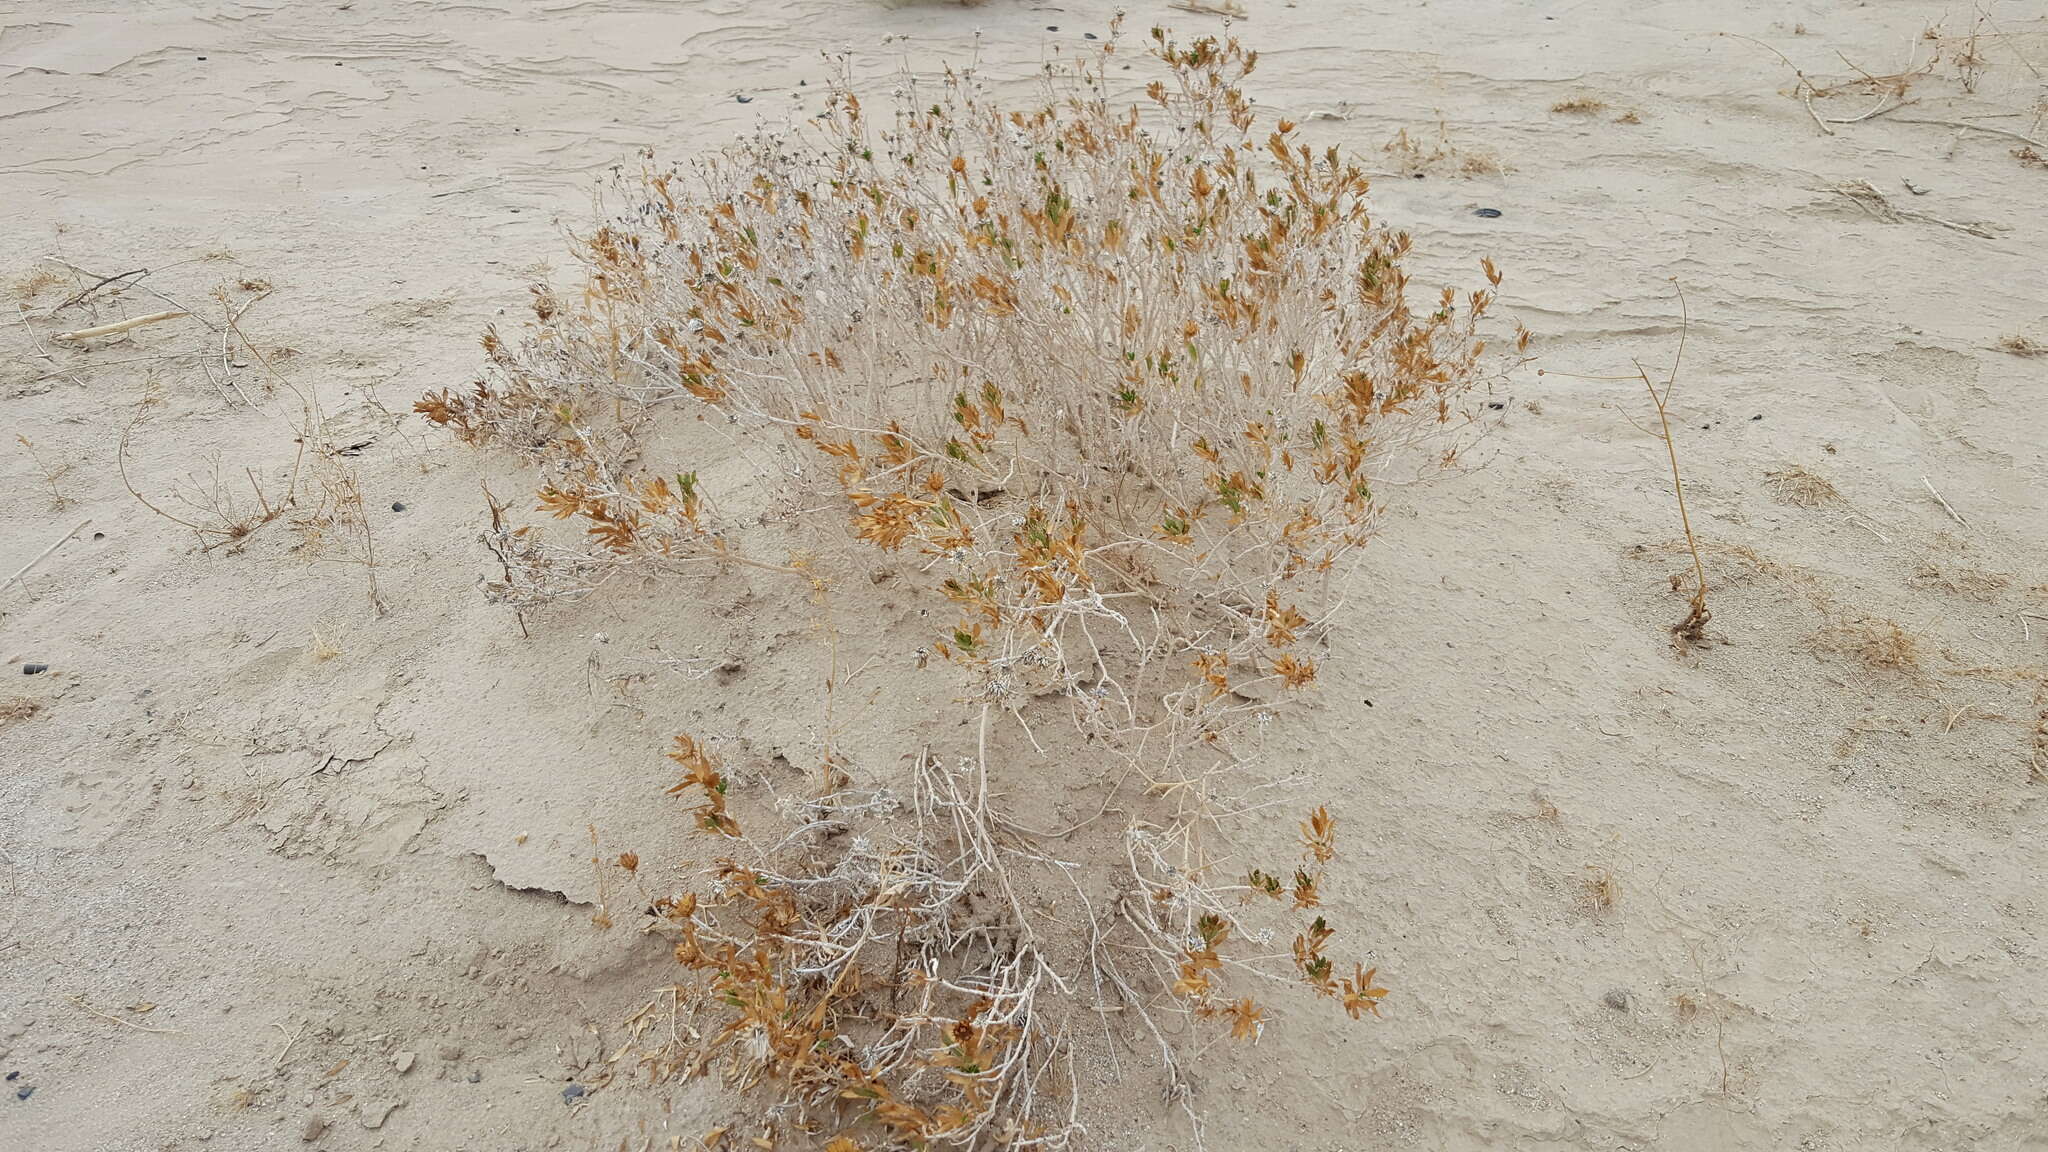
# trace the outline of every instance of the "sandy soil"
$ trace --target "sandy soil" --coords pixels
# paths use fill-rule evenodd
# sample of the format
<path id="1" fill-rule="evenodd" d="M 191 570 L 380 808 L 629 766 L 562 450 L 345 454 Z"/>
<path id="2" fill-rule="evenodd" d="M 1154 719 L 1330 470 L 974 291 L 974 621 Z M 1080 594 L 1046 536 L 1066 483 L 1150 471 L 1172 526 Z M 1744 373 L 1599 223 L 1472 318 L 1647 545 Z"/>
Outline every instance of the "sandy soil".
<path id="1" fill-rule="evenodd" d="M 2036 765 L 2048 765 L 2048 363 L 2010 338 L 2048 342 L 2048 172 L 2007 132 L 2041 138 L 2048 20 L 2009 0 L 1980 22 L 1932 4 L 1250 2 L 1258 98 L 1371 161 L 1382 215 L 1415 230 L 1423 278 L 1491 256 L 1509 273 L 1502 304 L 1539 333 L 1480 469 L 1408 494 L 1360 577 L 1319 697 L 1290 735 L 1309 784 L 1354 830 L 1335 905 L 1395 991 L 1378 1023 L 1289 1012 L 1256 1048 L 1217 1048 L 1201 1068 L 1211 1149 L 2048 1149 L 2048 833 Z M 733 577 L 686 589 L 625 587 L 519 624 L 481 598 L 483 492 L 519 493 L 517 470 L 448 445 L 405 411 L 421 392 L 466 380 L 482 326 L 565 266 L 557 226 L 578 223 L 593 175 L 647 145 L 683 152 L 816 108 L 826 51 L 851 45 L 868 74 L 965 58 L 974 40 L 993 75 L 1022 77 L 1054 46 L 1106 28 L 1107 3 L 908 7 L 824 0 L 142 5 L 0 3 L 0 285 L 8 312 L 0 370 L 0 577 L 64 542 L 0 595 L 0 1149 L 683 1149 L 746 1109 L 703 1084 L 657 1091 L 609 1071 L 621 1023 L 669 974 L 658 943 L 594 926 L 593 836 L 680 873 L 697 849 L 664 790 L 666 736 L 685 729 L 791 746 L 815 735 L 816 630 L 800 599 Z M 281 519 L 214 549 L 130 497 L 119 471 L 170 512 L 218 478 L 234 498 L 291 470 L 295 400 L 218 329 L 237 319 L 280 376 L 316 393 L 369 507 L 376 566 Z M 1713 644 L 1674 651 L 1684 541 L 1641 384 L 1595 377 L 1670 363 L 1681 329 L 1674 277 L 1691 309 L 1675 430 L 1712 585 Z M 1192 1148 L 1143 1073 L 1096 1088 L 1092 1148 Z M 56 333 L 173 307 L 196 315 L 70 346 Z M 1897 100 L 1841 81 L 1914 69 L 1945 54 Z M 952 722 L 871 708 L 860 722 L 879 732 Z M 1147 3 L 1132 18 L 1197 29 L 1216 19 Z M 1811 114 L 1786 63 L 1772 44 L 1824 89 Z M 59 309 L 102 276 L 139 275 Z"/>

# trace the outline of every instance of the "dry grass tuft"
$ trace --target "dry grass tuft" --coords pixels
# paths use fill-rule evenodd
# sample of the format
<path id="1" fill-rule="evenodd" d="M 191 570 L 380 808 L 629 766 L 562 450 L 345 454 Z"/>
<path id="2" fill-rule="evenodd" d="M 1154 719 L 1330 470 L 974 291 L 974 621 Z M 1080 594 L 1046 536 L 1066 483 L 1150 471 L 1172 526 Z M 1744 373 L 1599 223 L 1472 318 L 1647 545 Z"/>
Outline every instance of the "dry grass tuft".
<path id="1" fill-rule="evenodd" d="M 325 634 L 317 626 L 312 630 L 308 656 L 315 662 L 325 662 L 333 659 L 341 654 L 341 649 Z"/>
<path id="2" fill-rule="evenodd" d="M 0 701 L 0 727 L 29 719 L 39 712 L 41 708 L 40 702 L 23 697 L 11 697 Z"/>
<path id="3" fill-rule="evenodd" d="M 1413 136 L 1405 127 L 1381 149 L 1391 158 L 1400 174 L 1413 177 L 1435 174 L 1453 174 L 1465 177 L 1496 176 L 1507 172 L 1505 165 L 1493 154 L 1456 145 L 1451 141 L 1446 122 L 1439 120 L 1434 140 L 1428 139 L 1426 132 L 1419 131 Z"/>
<path id="4" fill-rule="evenodd" d="M 1919 670 L 1922 656 L 1918 639 L 1893 620 L 1881 617 L 1867 617 L 1823 628 L 1816 638 L 1822 647 L 1855 658 L 1870 670 L 1890 672 L 1914 672 Z"/>
<path id="5" fill-rule="evenodd" d="M 2048 356 L 2048 343 L 2037 341 L 2020 334 L 2012 334 L 2001 337 L 1997 342 L 1997 346 L 2000 350 L 2016 356 L 2028 358 Z"/>
<path id="6" fill-rule="evenodd" d="M 1825 597 L 1819 577 L 1810 569 L 1766 556 L 1750 545 L 1720 541 L 1709 541 L 1701 544 L 1701 552 L 1716 558 L 1717 584 L 1726 587 L 1746 587 L 1777 585 L 1800 595 L 1823 609 L 1825 605 Z M 1685 594 L 1692 573 L 1688 570 L 1676 570 L 1667 575 L 1673 594 Z M 1688 550 L 1683 540 L 1665 542 L 1658 550 L 1673 556 L 1683 556 Z"/>
<path id="7" fill-rule="evenodd" d="M 1765 473 L 1765 486 L 1770 495 L 1780 503 L 1803 508 L 1813 508 L 1842 503 L 1842 498 L 1831 482 L 1801 466 L 1794 465 L 1784 469 Z"/>
<path id="8" fill-rule="evenodd" d="M 1596 915 L 1617 907 L 1621 894 L 1621 887 L 1615 873 L 1606 867 L 1589 865 L 1580 882 L 1582 900 L 1587 908 Z"/>
<path id="9" fill-rule="evenodd" d="M 63 284 L 63 278 L 49 268 L 41 267 L 24 276 L 13 285 L 13 293 L 18 300 L 31 301 L 47 289 Z"/>
<path id="10" fill-rule="evenodd" d="M 1552 105 L 1550 111 L 1559 114 L 1590 116 L 1606 110 L 1609 106 L 1606 102 L 1595 97 L 1585 96 L 1562 100 Z"/>
<path id="11" fill-rule="evenodd" d="M 1624 125 L 1637 125 L 1642 123 L 1643 119 L 1638 110 L 1629 109 L 1613 119 L 1613 123 Z"/>
<path id="12" fill-rule="evenodd" d="M 2008 575 L 1967 567 L 1943 568 L 1931 563 L 1922 563 L 1916 567 L 1908 580 L 1911 585 L 1922 590 L 1939 592 L 1982 603 L 1995 602 L 2012 581 Z"/>
<path id="13" fill-rule="evenodd" d="M 1496 157 L 1490 154 L 1467 153 L 1460 159 L 1458 170 L 1461 175 L 1468 177 L 1503 175 L 1508 168 Z"/>
<path id="14" fill-rule="evenodd" d="M 310 559 L 356 563 L 364 567 L 371 601 L 380 615 L 386 610 L 375 581 L 376 555 L 354 455 L 368 443 L 350 444 L 331 441 L 316 384 L 293 380 L 278 365 L 298 355 L 290 348 L 263 349 L 248 338 L 243 326 L 248 310 L 270 293 L 268 281 L 244 278 L 239 286 L 257 294 L 237 303 L 224 283 L 209 294 L 220 309 L 218 368 L 209 367 L 210 355 L 200 361 L 224 399 L 254 408 L 258 405 L 231 370 L 251 362 L 260 370 L 264 394 L 291 396 L 278 410 L 291 444 L 290 464 L 227 464 L 218 451 L 202 457 L 205 469 L 192 471 L 166 491 L 146 492 L 130 470 L 130 445 L 164 400 L 158 381 L 151 375 L 131 417 L 124 424 L 116 445 L 116 472 L 129 494 L 148 511 L 195 534 L 203 552 L 225 547 L 229 553 L 239 552 L 254 534 L 276 521 L 298 530 L 300 552 Z M 209 252 L 203 260 L 230 259 Z"/>

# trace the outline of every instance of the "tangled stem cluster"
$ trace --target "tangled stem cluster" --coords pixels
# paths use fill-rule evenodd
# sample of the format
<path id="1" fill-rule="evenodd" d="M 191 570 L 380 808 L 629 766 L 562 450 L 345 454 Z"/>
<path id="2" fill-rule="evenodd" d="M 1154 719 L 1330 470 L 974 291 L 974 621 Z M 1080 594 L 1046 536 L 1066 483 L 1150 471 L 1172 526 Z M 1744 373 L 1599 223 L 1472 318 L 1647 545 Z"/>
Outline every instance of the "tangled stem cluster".
<path id="1" fill-rule="evenodd" d="M 1170 1100 L 1188 1101 L 1180 1047 L 1192 1019 L 1213 1018 L 1256 1040 L 1265 1009 L 1224 984 L 1295 980 L 1362 1017 L 1387 993 L 1362 964 L 1341 978 L 1323 949 L 1334 932 L 1320 915 L 1294 938 L 1291 973 L 1231 952 L 1273 931 L 1253 926 L 1259 897 L 1313 910 L 1336 822 L 1321 808 L 1304 824 L 1301 866 L 1222 875 L 1229 826 L 1256 807 L 1258 737 L 1290 695 L 1312 684 L 1346 565 L 1378 524 L 1382 486 L 1455 461 L 1472 432 L 1492 286 L 1408 301 L 1409 237 L 1371 219 L 1364 173 L 1332 149 L 1316 152 L 1285 119 L 1263 129 L 1241 86 L 1258 59 L 1233 40 L 1180 43 L 1154 29 L 1155 79 L 1131 105 L 1108 93 L 1115 40 L 1079 64 L 1047 66 L 1042 105 L 1011 111 L 989 100 L 972 71 L 903 86 L 879 117 L 842 81 L 823 116 L 793 136 L 762 136 L 694 166 L 615 171 L 597 228 L 578 242 L 588 284 L 579 302 L 536 287 L 533 324 L 518 342 L 487 334 L 488 371 L 470 390 L 426 396 L 417 408 L 467 441 L 511 446 L 538 467 L 540 508 L 583 527 L 579 547 L 494 515 L 490 541 L 506 572 L 493 593 L 523 607 L 584 594 L 615 573 L 741 565 L 822 580 L 808 563 L 762 560 L 692 471 L 647 461 L 645 430 L 675 406 L 716 418 L 776 462 L 759 470 L 787 509 L 824 505 L 858 543 L 902 564 L 952 616 L 916 653 L 960 674 L 976 744 L 949 757 L 924 748 L 895 788 L 859 781 L 828 747 L 820 795 L 801 804 L 790 835 L 758 844 L 726 808 L 730 779 L 694 739 L 677 742 L 701 828 L 734 844 L 704 893 L 661 898 L 656 919 L 719 1025 L 648 1050 L 657 1074 L 692 1074 L 720 1064 L 740 1085 L 776 1084 L 776 1117 L 838 1138 L 833 1147 L 1066 1147 L 1086 1125 L 1071 1085 L 1080 1031 L 1125 1032 L 1157 1050 Z M 990 782 L 1049 726 L 1067 738 L 1096 815 L 1062 831 L 1027 828 L 992 799 Z M 1028 892 L 1074 895 L 1082 922 L 1039 914 Z M 1101 820 L 1123 798 L 1124 827 Z"/>

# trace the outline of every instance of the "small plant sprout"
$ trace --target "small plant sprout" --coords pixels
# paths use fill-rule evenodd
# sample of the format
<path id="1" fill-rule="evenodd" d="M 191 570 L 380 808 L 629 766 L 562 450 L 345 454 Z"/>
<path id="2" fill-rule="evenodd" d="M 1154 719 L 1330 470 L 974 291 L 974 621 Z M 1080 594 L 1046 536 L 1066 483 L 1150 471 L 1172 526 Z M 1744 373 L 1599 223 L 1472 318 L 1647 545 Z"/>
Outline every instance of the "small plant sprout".
<path id="1" fill-rule="evenodd" d="M 1681 524 L 1693 564 L 1693 590 L 1689 599 L 1687 615 L 1669 629 L 1675 642 L 1682 651 L 1706 641 L 1706 627 L 1712 616 L 1707 603 L 1708 582 L 1700 546 L 1691 524 L 1670 417 L 1670 399 L 1677 380 L 1689 331 L 1689 316 L 1683 291 L 1674 281 L 1681 318 L 1680 334 L 1671 366 L 1660 386 L 1639 362 L 1634 364 L 1635 372 L 1625 376 L 1597 376 L 1580 378 L 1603 380 L 1639 380 L 1649 394 L 1657 420 L 1657 427 L 1650 428 L 1629 418 L 1637 428 L 1660 441 L 1665 448 Z M 1683 580 L 1674 578 L 1673 591 L 1683 591 Z"/>

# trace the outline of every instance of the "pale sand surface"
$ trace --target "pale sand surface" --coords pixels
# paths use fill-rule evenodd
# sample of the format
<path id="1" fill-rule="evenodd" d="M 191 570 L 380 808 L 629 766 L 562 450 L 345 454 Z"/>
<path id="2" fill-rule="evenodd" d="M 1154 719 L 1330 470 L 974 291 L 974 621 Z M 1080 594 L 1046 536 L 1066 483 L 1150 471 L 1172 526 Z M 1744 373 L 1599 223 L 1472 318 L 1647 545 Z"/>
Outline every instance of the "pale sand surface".
<path id="1" fill-rule="evenodd" d="M 1924 62 L 1939 4 L 1249 2 L 1261 104 L 1309 120 L 1302 132 L 1367 158 L 1381 215 L 1416 232 L 1418 280 L 1501 264 L 1504 308 L 1539 334 L 1476 471 L 1405 494 L 1357 580 L 1317 701 L 1291 722 L 1304 802 L 1329 802 L 1349 830 L 1332 906 L 1393 989 L 1382 1020 L 1361 1025 L 1286 1001 L 1259 1046 L 1216 1046 L 1199 1066 L 1210 1149 L 2048 1149 L 2048 783 L 2034 780 L 2048 639 L 2048 361 L 2000 349 L 2002 337 L 2048 341 L 2048 175 L 2007 136 L 1910 121 L 1957 120 L 2041 138 L 2048 27 L 2038 6 L 1997 3 L 1971 93 L 1948 62 L 1913 82 L 1910 106 L 1821 134 L 1780 58 L 1728 32 L 1772 43 L 1822 84 Z M 324 1149 L 680 1148 L 746 1109 L 707 1084 L 655 1091 L 622 1076 L 565 1105 L 564 1086 L 601 1082 L 622 1020 L 671 974 L 659 943 L 593 927 L 589 834 L 675 870 L 700 849 L 664 791 L 667 735 L 689 729 L 796 747 L 817 727 L 817 633 L 800 595 L 733 577 L 684 588 L 624 586 L 518 625 L 482 598 L 480 470 L 500 497 L 520 494 L 519 470 L 451 446 L 406 411 L 419 393 L 468 379 L 484 323 L 520 310 L 529 279 L 570 276 L 558 228 L 581 223 L 593 176 L 648 145 L 683 154 L 818 108 L 827 50 L 852 47 L 864 75 L 965 59 L 976 27 L 988 74 L 1013 78 L 1108 22 L 1107 3 L 896 7 L 852 1 L 5 5 L 0 28 L 0 578 L 90 518 L 0 603 L 0 1073 L 0 1150 L 294 1148 L 317 1116 Z M 388 614 L 373 613 L 361 565 L 317 558 L 286 523 L 209 552 L 123 490 L 115 448 L 145 390 L 158 398 L 132 432 L 130 478 L 159 497 L 219 459 L 229 483 L 290 468 L 295 445 L 261 370 L 190 318 L 71 348 L 54 333 L 171 307 L 139 289 L 50 314 L 90 280 L 40 257 L 122 273 L 220 322 L 215 286 L 252 305 L 239 322 L 330 413 L 329 439 L 355 446 Z M 1713 644 L 1686 656 L 1669 643 L 1684 552 L 1666 466 L 1638 382 L 1564 378 L 1669 364 L 1680 330 L 1675 277 L 1692 311 L 1676 433 L 1714 588 Z M 1091 1086 L 1091 1149 L 1189 1149 L 1188 1132 L 1139 1067 Z M 1844 638 L 1890 620 L 1912 641 L 1912 666 L 1872 668 Z M 1809 509 L 1775 499 L 1765 474 L 1797 465 L 1833 483 L 1840 500 Z M 939 691 L 929 717 L 876 704 L 856 723 L 896 739 L 954 721 Z M 1402 129 L 1434 151 L 1419 180 L 1380 146 Z M 1854 89 L 1815 101 L 1817 115 L 1845 119 L 1884 104 Z M 1131 18 L 1196 31 L 1219 21 L 1147 2 Z M 705 474 L 743 487 L 745 466 L 712 453 Z M 1591 908 L 1585 880 L 1609 873 L 1619 899 Z M 902 611 L 877 589 L 842 614 Z M 732 662 L 700 680 L 662 660 Z M 1838 194 L 1864 181 L 1890 206 Z"/>

